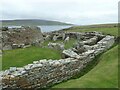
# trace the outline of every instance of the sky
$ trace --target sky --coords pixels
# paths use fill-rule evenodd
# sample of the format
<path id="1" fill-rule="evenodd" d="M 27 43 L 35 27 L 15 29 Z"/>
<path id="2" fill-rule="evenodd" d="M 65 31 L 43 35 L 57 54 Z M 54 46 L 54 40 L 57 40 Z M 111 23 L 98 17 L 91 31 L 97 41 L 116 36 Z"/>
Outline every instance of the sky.
<path id="1" fill-rule="evenodd" d="M 118 22 L 118 1 L 120 0 L 0 0 L 0 20 L 5 20 L 22 19 L 34 19 L 51 20 L 64 22 L 69 23 L 81 25 L 95 24 L 108 23 L 114 23 Z"/>

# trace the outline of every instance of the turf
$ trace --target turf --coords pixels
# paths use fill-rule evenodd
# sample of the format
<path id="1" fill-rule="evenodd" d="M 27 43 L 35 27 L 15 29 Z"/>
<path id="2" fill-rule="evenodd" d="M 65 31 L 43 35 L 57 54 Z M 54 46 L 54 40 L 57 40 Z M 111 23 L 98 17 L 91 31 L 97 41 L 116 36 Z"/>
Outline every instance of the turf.
<path id="1" fill-rule="evenodd" d="M 98 58 L 99 60 L 100 61 L 98 65 L 86 74 L 83 76 L 79 78 L 70 80 L 66 82 L 61 83 L 52 87 L 53 88 L 117 88 L 118 86 L 118 46 L 115 46 L 115 47 L 111 49 L 103 54 Z"/>
<path id="2" fill-rule="evenodd" d="M 60 59 L 61 57 L 61 56 L 59 51 L 47 48 L 32 47 L 28 48 L 22 49 L 8 50 L 3 52 L 2 64 L 2 68 L 3 70 L 7 69 L 12 66 L 19 67 L 20 67 L 33 62 L 34 61 L 42 59 Z"/>
<path id="3" fill-rule="evenodd" d="M 78 27 L 74 27 L 66 31 L 71 32 L 85 32 L 96 31 L 101 32 L 105 34 L 110 34 L 111 35 L 118 36 L 118 27 L 110 27 L 112 28 L 105 27 L 101 28 L 103 27 L 99 28 L 83 28 L 82 26 L 82 29 L 79 25 Z"/>

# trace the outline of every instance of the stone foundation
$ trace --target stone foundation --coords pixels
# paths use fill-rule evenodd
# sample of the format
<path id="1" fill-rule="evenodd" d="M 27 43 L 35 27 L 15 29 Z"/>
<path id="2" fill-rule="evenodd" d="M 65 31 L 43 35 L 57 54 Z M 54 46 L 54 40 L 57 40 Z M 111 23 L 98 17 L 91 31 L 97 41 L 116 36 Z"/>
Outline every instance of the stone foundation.
<path id="1" fill-rule="evenodd" d="M 87 64 L 95 58 L 95 56 L 105 51 L 111 47 L 114 43 L 114 41 L 115 41 L 113 36 L 104 36 L 104 38 L 96 43 L 95 45 L 89 46 L 87 47 L 91 47 L 88 50 L 80 54 L 76 53 L 76 57 L 69 56 L 69 54 L 68 54 L 69 58 L 62 59 L 58 60 L 43 60 L 35 61 L 31 64 L 29 64 L 25 66 L 20 68 L 12 67 L 9 69 L 1 72 L 0 75 L 0 79 L 2 80 L 1 84 L 3 89 L 33 89 L 44 88 L 48 87 L 57 83 L 59 83 L 65 80 L 67 80 L 81 72 L 82 69 L 86 67 Z"/>

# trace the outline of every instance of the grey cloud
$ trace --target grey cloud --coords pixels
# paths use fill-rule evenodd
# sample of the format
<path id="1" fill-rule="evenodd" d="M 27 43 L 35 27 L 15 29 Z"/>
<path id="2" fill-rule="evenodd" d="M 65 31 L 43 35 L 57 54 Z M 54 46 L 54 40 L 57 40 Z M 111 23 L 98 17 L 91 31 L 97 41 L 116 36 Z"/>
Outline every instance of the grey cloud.
<path id="1" fill-rule="evenodd" d="M 117 3 L 119 1 L 109 0 L 73 0 L 9 0 L 11 1 L 6 0 L 2 0 L 2 7 L 0 6 L 3 9 L 0 9 L 0 10 L 2 13 L 3 17 L 0 17 L 0 19 L 39 19 L 56 20 L 65 22 L 69 22 L 77 24 L 83 24 L 100 23 L 113 22 L 117 22 L 117 8 L 118 10 Z"/>

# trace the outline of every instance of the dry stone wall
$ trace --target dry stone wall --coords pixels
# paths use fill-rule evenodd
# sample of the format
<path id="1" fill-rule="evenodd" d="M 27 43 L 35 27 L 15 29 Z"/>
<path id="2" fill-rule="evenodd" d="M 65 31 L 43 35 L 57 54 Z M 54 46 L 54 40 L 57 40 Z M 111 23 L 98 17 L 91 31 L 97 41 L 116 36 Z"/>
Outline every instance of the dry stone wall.
<path id="1" fill-rule="evenodd" d="M 32 89 L 45 88 L 49 86 L 53 85 L 57 83 L 59 83 L 65 80 L 67 80 L 81 72 L 82 69 L 86 67 L 87 64 L 95 58 L 95 56 L 103 52 L 109 48 L 114 44 L 114 38 L 113 36 L 109 36 L 107 35 L 101 40 L 97 42 L 97 44 L 91 46 L 87 46 L 90 48 L 88 50 L 80 54 L 75 54 L 74 52 L 73 57 L 71 53 L 69 53 L 68 54 L 69 58 L 62 59 L 58 60 L 48 60 L 44 59 L 44 60 L 35 61 L 31 64 L 29 64 L 25 66 L 20 68 L 12 67 L 8 70 L 2 71 L 0 74 L 0 79 L 2 80 L 1 84 L 3 89 Z M 70 57 L 69 55 L 70 54 Z"/>

